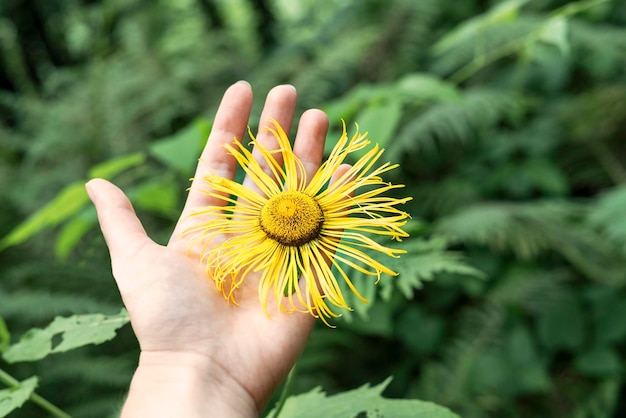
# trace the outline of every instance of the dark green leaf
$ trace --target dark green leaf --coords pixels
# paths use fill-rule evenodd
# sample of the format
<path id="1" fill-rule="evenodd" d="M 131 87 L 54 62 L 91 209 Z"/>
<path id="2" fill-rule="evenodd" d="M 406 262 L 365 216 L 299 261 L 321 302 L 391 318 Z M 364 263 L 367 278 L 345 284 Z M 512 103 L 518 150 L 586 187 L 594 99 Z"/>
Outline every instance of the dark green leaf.
<path id="1" fill-rule="evenodd" d="M 584 351 L 577 356 L 575 360 L 575 366 L 583 374 L 593 377 L 601 377 L 620 374 L 623 369 L 623 361 L 616 351 L 608 347 L 598 347 Z"/>

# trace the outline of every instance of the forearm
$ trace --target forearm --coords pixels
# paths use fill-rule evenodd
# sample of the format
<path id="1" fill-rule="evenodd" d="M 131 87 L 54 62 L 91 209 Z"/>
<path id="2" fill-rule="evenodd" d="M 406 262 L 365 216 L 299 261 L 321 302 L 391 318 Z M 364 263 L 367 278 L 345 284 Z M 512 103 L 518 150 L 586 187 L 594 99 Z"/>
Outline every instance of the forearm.
<path id="1" fill-rule="evenodd" d="M 191 353 L 175 353 L 176 361 L 172 363 L 172 354 L 142 352 L 139 365 L 133 377 L 129 393 L 121 414 L 121 418 L 150 417 L 180 417 L 189 418 L 213 416 L 218 417 L 257 417 L 258 413 L 255 405 L 248 392 L 219 368 L 207 363 L 204 357 Z"/>

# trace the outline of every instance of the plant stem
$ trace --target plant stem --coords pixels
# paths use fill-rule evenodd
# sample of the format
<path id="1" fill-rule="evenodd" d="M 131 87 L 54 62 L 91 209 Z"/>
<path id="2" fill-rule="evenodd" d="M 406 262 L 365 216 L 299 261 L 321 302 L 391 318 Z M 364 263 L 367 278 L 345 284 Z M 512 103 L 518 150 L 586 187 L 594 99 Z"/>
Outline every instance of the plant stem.
<path id="1" fill-rule="evenodd" d="M 41 396 L 34 392 L 32 392 L 29 398 L 32 402 L 36 404 L 48 412 L 53 416 L 57 418 L 71 418 L 71 416 L 66 413 Z M 11 387 L 19 386 L 20 382 L 12 376 L 0 368 L 0 381 Z"/>
<path id="2" fill-rule="evenodd" d="M 285 403 L 290 391 L 295 375 L 296 375 L 297 363 L 292 367 L 289 373 L 284 384 L 279 400 L 277 402 L 275 411 L 272 418 L 278 418 L 279 415 Z"/>

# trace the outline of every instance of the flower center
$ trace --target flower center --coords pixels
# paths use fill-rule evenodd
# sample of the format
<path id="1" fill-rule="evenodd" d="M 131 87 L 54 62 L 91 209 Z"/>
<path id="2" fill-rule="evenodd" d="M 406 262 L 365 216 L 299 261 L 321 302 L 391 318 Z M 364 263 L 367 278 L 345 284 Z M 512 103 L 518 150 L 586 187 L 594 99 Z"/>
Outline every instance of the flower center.
<path id="1" fill-rule="evenodd" d="M 293 192 L 282 192 L 270 198 L 260 212 L 260 227 L 268 237 L 286 246 L 300 246 L 317 238 L 321 230 L 324 218 L 321 208 L 315 199 L 299 191 Z"/>

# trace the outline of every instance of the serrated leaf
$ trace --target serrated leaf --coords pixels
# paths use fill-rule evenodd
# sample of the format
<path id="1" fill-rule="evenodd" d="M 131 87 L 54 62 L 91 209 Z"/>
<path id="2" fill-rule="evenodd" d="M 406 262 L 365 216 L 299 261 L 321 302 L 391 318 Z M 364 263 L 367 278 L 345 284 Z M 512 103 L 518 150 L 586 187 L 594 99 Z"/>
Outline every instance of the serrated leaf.
<path id="1" fill-rule="evenodd" d="M 63 352 L 90 344 L 99 344 L 114 338 L 117 330 L 129 322 L 128 313 L 123 309 L 118 315 L 106 316 L 102 314 L 75 315 L 68 317 L 58 317 L 45 329 L 34 328 L 26 332 L 19 342 L 8 347 L 3 354 L 4 359 L 10 363 L 39 360 L 52 353 Z M 61 336 L 61 342 L 53 347 L 53 337 Z"/>
<path id="2" fill-rule="evenodd" d="M 14 410 L 20 408 L 30 397 L 38 383 L 38 377 L 31 377 L 19 383 L 19 385 L 6 389 L 0 390 L 0 417 L 4 417 Z"/>
<path id="3" fill-rule="evenodd" d="M 52 346 L 52 334 L 44 329 L 34 328 L 23 334 L 19 342 L 8 347 L 3 353 L 3 358 L 10 363 L 21 361 L 37 360 L 45 357 L 51 352 Z"/>
<path id="4" fill-rule="evenodd" d="M 399 248 L 408 252 L 397 258 L 388 258 L 381 260 L 388 268 L 398 273 L 398 277 L 383 276 L 379 285 L 375 285 L 376 277 L 367 275 L 349 266 L 344 269 L 354 285 L 366 300 L 373 301 L 376 295 L 382 291 L 390 292 L 385 282 L 389 281 L 403 293 L 407 298 L 411 298 L 415 289 L 421 288 L 423 280 L 433 280 L 437 274 L 446 273 L 482 278 L 486 275 L 479 270 L 467 264 L 463 256 L 459 253 L 447 251 L 447 241 L 441 237 L 434 237 L 428 240 L 417 238 L 407 239 L 399 243 L 395 242 L 390 242 L 384 238 L 372 236 L 375 241 L 392 248 Z M 339 284 L 347 302 L 361 318 L 367 319 L 369 310 L 372 304 L 364 304 L 358 299 L 344 282 L 340 280 Z M 364 250 L 365 253 L 375 258 L 380 258 L 380 254 L 370 250 Z"/>
<path id="5" fill-rule="evenodd" d="M 463 276 L 484 277 L 484 273 L 466 263 L 463 256 L 459 253 L 444 251 L 436 251 L 412 256 L 405 262 L 398 266 L 397 270 L 399 274 L 397 286 L 407 298 L 412 298 L 414 290 L 422 287 L 422 282 L 433 280 L 437 274 L 446 273 L 450 273 Z"/>
<path id="6" fill-rule="evenodd" d="M 369 417 L 387 418 L 458 418 L 458 416 L 446 408 L 430 402 L 410 399 L 388 399 L 380 396 L 392 379 L 388 378 L 379 385 L 372 387 L 365 385 L 359 388 L 334 395 L 328 396 L 318 387 L 307 393 L 288 398 L 280 414 L 280 418 L 322 418 L 333 417 L 352 418 L 364 413 Z M 273 410 L 268 416 L 273 416 Z"/>

